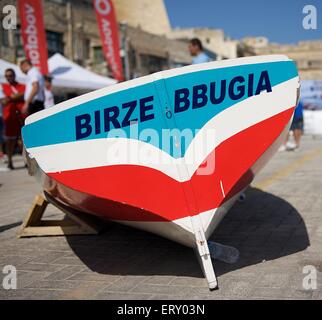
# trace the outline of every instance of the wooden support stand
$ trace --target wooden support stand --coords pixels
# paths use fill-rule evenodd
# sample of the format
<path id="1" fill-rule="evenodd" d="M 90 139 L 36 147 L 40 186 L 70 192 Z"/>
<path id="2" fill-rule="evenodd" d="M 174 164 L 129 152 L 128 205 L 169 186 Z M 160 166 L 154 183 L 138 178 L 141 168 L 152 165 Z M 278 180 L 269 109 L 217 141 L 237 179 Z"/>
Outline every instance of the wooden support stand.
<path id="1" fill-rule="evenodd" d="M 44 191 L 44 195 L 40 194 L 36 196 L 26 218 L 23 223 L 20 231 L 18 237 L 52 236 L 65 235 L 97 235 L 101 229 L 99 226 L 97 219 L 78 211 L 68 207 L 58 202 Z M 42 220 L 42 219 L 49 202 L 66 214 L 64 220 Z"/>

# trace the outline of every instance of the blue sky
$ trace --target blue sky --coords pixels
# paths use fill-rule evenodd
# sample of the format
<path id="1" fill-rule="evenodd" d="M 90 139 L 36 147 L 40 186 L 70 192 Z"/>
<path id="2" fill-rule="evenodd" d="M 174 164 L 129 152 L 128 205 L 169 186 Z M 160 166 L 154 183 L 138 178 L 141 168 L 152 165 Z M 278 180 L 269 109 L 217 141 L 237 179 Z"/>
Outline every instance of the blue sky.
<path id="1" fill-rule="evenodd" d="M 248 36 L 267 36 L 271 42 L 286 43 L 295 43 L 302 40 L 322 39 L 322 0 L 253 0 L 164 0 L 166 5 L 169 17 L 172 27 L 202 27 L 219 28 L 224 30 L 225 34 L 235 39 L 239 39 Z M 303 7 L 308 4 L 314 5 L 317 10 L 317 30 L 305 30 L 302 26 L 302 20 L 305 15 L 302 13 Z"/>

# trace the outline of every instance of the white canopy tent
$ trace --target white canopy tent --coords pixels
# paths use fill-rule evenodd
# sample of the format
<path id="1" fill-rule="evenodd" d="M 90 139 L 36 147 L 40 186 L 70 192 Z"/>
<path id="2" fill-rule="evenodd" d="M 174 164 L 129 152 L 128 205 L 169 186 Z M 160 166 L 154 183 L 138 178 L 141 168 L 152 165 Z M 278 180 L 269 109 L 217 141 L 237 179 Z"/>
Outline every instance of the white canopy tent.
<path id="1" fill-rule="evenodd" d="M 304 110 L 304 132 L 307 134 L 315 136 L 316 135 L 322 135 L 322 110 Z"/>
<path id="2" fill-rule="evenodd" d="M 49 58 L 48 63 L 50 75 L 53 77 L 53 89 L 64 89 L 64 91 L 89 91 L 99 89 L 117 83 L 117 81 L 113 79 L 99 75 L 84 68 L 74 63 L 58 53 Z M 4 60 L 0 59 L 0 82 L 5 82 L 4 74 L 6 69 L 11 68 L 16 72 L 18 82 L 26 83 L 26 75 L 23 74 L 18 66 Z"/>
<path id="3" fill-rule="evenodd" d="M 99 75 L 84 68 L 74 63 L 58 53 L 57 53 L 48 59 L 49 70 L 53 80 L 52 84 L 54 88 L 64 88 L 89 90 L 93 90 L 102 88 L 117 83 L 117 81 L 113 79 Z"/>
<path id="4" fill-rule="evenodd" d="M 17 80 L 19 82 L 25 83 L 26 79 L 26 75 L 21 72 L 20 68 L 16 65 L 1 59 L 0 60 L 0 83 L 6 82 L 6 80 L 4 76 L 5 72 L 6 69 L 10 68 L 14 70 L 16 74 Z"/>

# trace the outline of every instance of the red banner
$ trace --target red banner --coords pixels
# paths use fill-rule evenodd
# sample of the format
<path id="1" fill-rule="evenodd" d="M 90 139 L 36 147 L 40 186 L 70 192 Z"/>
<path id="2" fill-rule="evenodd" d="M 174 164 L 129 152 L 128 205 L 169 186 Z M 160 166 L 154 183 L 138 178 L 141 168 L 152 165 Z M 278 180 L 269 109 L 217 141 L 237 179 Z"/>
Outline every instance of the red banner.
<path id="1" fill-rule="evenodd" d="M 41 0 L 19 0 L 18 3 L 19 10 L 21 23 L 21 33 L 23 44 L 24 49 L 26 56 L 32 63 L 36 67 L 40 70 L 42 74 L 48 74 L 48 63 L 47 65 L 48 56 L 46 38 L 45 30 L 44 27 Z"/>
<path id="2" fill-rule="evenodd" d="M 124 79 L 122 68 L 122 63 L 120 55 L 119 41 L 118 30 L 118 26 L 114 9 L 113 5 L 111 0 L 93 0 L 95 10 L 102 43 L 103 51 L 104 56 L 106 60 L 112 71 L 113 76 L 117 81 L 123 81 Z"/>

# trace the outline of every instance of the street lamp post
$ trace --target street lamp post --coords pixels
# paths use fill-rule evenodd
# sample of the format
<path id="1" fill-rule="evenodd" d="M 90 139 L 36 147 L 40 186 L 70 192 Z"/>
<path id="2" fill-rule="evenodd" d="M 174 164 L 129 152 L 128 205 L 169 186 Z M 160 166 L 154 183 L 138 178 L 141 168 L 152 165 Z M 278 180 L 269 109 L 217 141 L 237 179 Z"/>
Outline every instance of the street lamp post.
<path id="1" fill-rule="evenodd" d="M 124 72 L 125 80 L 129 80 L 130 78 L 130 69 L 128 52 L 129 46 L 128 47 L 127 28 L 127 23 L 123 22 L 121 22 L 120 25 L 121 34 L 121 38 L 122 56 L 124 60 Z"/>

